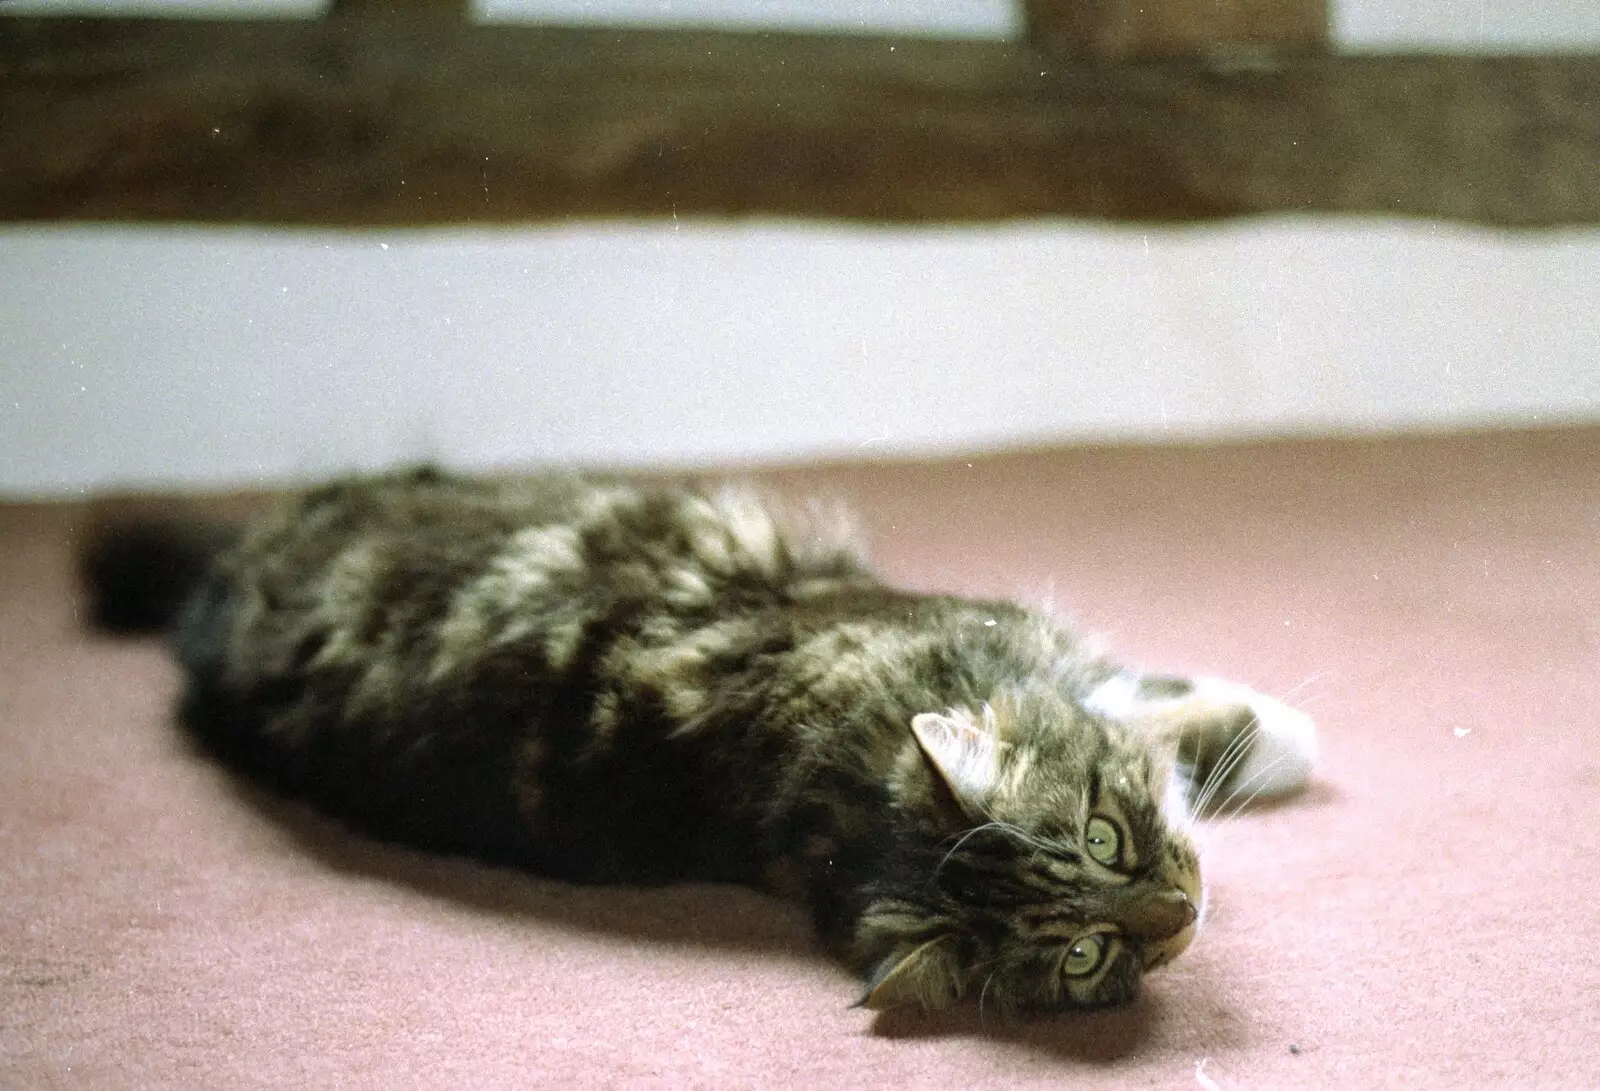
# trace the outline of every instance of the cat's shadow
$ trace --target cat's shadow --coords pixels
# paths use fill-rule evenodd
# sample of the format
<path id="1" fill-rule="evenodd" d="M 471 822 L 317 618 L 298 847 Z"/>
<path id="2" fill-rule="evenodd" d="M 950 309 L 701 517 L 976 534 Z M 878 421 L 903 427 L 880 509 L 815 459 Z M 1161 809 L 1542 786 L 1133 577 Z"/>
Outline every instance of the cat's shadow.
<path id="1" fill-rule="evenodd" d="M 801 909 L 743 887 L 703 884 L 642 887 L 576 885 L 464 857 L 443 855 L 372 839 L 302 804 L 224 774 L 235 796 L 282 832 L 291 846 L 332 871 L 366 881 L 390 883 L 478 913 L 511 919 L 526 917 L 560 930 L 654 945 L 752 953 L 771 958 L 829 962 Z M 1080 1063 L 1106 1063 L 1137 1054 L 1155 1038 L 1171 1003 L 1149 989 L 1135 1002 L 1122 1008 L 1030 1018 L 1008 1018 L 970 1002 L 944 1012 L 894 1011 L 862 1014 L 864 1033 L 890 1040 L 955 1040 L 981 1038 Z M 841 1008 L 853 1001 L 855 985 L 840 969 Z M 1233 1023 L 1231 1013 L 1217 1009 L 1221 1032 Z"/>
<path id="2" fill-rule="evenodd" d="M 970 1002 L 939 1014 L 896 1009 L 878 1014 L 871 1025 L 872 1036 L 892 1040 L 951 1040 L 977 1038 L 1003 1042 L 1082 1063 L 1106 1063 L 1132 1056 L 1153 1039 L 1162 1017 L 1162 1001 L 1146 994 L 1129 1005 L 1112 1009 L 1030 1018 L 1006 1018 Z"/>
<path id="3" fill-rule="evenodd" d="M 1298 810 L 1336 805 L 1344 801 L 1344 795 L 1336 786 L 1324 780 L 1314 779 L 1302 787 L 1292 791 L 1270 796 L 1256 796 L 1240 801 L 1225 800 L 1202 811 L 1198 817 L 1204 821 L 1215 824 L 1231 823 L 1235 817 L 1270 814 L 1286 808 Z"/>
<path id="4" fill-rule="evenodd" d="M 314 810 L 309 804 L 287 799 L 240 780 L 232 780 L 233 792 L 286 836 L 292 847 L 334 872 L 365 880 L 389 883 L 477 913 L 506 918 L 530 918 L 568 932 L 605 935 L 652 944 L 744 951 L 801 959 L 825 957 L 811 936 L 807 921 L 796 908 L 747 888 L 704 884 L 681 884 L 645 887 L 584 885 L 569 883 L 464 856 L 440 854 L 372 838 Z"/>

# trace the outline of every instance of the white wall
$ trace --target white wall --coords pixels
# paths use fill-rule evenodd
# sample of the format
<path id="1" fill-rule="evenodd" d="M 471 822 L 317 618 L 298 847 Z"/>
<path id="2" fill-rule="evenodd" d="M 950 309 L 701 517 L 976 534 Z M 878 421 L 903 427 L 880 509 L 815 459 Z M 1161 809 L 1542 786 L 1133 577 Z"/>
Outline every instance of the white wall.
<path id="1" fill-rule="evenodd" d="M 333 233 L 69 227 L 0 229 L 0 492 L 51 495 L 102 487 L 279 480 L 427 456 L 470 468 L 538 463 L 675 464 L 960 450 L 1049 440 L 1156 439 L 1600 420 L 1600 325 L 1593 300 L 1600 277 L 1600 230 L 1516 235 L 1393 221 L 1283 219 L 1204 228 L 1152 230 L 1058 223 L 960 229 L 877 229 L 788 224 L 601 224 L 493 232 Z M 1600 7 L 1585 0 L 1494 6 L 1472 2 L 1477 41 L 1549 31 L 1564 45 L 1600 41 Z M 1340 9 L 1341 24 L 1380 27 L 1400 44 L 1416 26 L 1398 0 L 1353 0 Z M 925 25 L 933 0 L 809 0 L 859 27 L 869 8 Z M 941 6 L 972 27 L 1009 6 L 970 0 Z M 605 0 L 614 15 L 627 2 L 681 18 L 689 1 Z"/>
<path id="2" fill-rule="evenodd" d="M 481 234 L 333 234 L 13 228 L 0 236 L 0 327 L 7 331 L 0 394 L 0 488 L 52 493 L 87 486 L 274 479 L 427 456 L 473 467 L 534 462 L 671 463 L 960 449 L 1047 439 L 1162 438 L 1544 422 L 1600 416 L 1600 326 L 1593 295 L 1600 278 L 1600 233 L 1517 237 L 1402 223 L 1281 221 L 1163 233 L 1064 225 L 924 231 L 778 226 L 592 226 Z"/>

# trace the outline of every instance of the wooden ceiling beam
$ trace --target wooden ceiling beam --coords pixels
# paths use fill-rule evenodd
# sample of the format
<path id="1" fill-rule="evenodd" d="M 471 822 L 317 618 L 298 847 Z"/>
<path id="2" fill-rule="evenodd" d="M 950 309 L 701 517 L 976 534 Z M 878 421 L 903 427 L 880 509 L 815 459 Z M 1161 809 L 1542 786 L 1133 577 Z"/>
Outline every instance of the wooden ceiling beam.
<path id="1" fill-rule="evenodd" d="M 1161 56 L 1214 56 L 1247 53 L 1290 53 L 1323 50 L 1329 46 L 1329 0 L 1021 0 L 1028 38 L 1058 56 L 1114 58 Z"/>
<path id="2" fill-rule="evenodd" d="M 0 221 L 139 221 L 364 226 L 500 223 L 594 216 L 789 216 L 895 222 L 966 221 L 1047 216 L 1176 222 L 1275 213 L 1397 214 L 1518 227 L 1600 223 L 1600 57 L 1291 56 L 1081 62 L 1054 56 L 1033 44 L 908 38 L 468 25 L 444 7 L 305 22 L 230 22 L 0 17 Z"/>

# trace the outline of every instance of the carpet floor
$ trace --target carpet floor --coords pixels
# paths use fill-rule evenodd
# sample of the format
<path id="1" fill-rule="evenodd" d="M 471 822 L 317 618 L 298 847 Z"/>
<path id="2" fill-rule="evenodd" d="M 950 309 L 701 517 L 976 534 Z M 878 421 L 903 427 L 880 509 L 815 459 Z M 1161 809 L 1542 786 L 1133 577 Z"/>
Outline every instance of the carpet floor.
<path id="1" fill-rule="evenodd" d="M 840 466 L 769 474 L 778 487 L 845 498 L 859 511 L 883 572 L 916 588 L 1055 600 L 1134 663 L 1226 674 L 1288 699 L 1318 718 L 1324 756 L 1308 792 L 1209 826 L 1206 864 L 1213 909 L 1199 941 L 1125 1010 L 1007 1025 L 968 1007 L 938 1018 L 852 1010 L 857 984 L 817 950 L 799 913 L 754 893 L 705 885 L 647 891 L 580 888 L 371 842 L 248 788 L 190 750 L 170 723 L 178 679 L 158 640 L 118 640 L 83 631 L 72 555 L 97 504 L 0 504 L 0 1086 L 120 1088 L 878 1087 L 993 1088 L 1600 1087 L 1600 841 L 1600 427 L 1394 440 L 1287 442 L 1201 447 L 1061 449 L 967 459 Z"/>

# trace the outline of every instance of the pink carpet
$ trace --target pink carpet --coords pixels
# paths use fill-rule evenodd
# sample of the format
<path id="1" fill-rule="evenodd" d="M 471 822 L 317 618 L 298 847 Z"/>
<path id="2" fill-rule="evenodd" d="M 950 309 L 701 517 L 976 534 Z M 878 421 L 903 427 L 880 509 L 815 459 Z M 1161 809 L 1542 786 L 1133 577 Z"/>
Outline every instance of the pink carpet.
<path id="1" fill-rule="evenodd" d="M 1214 911 L 1200 940 L 1130 1010 L 986 1027 L 972 1008 L 942 1020 L 850 1010 L 856 984 L 815 949 L 798 914 L 748 891 L 707 887 L 646 891 L 582 889 L 370 843 L 250 791 L 188 750 L 168 721 L 177 679 L 159 643 L 87 636 L 77 625 L 71 551 L 88 512 L 78 505 L 0 505 L 0 1087 L 124 1088 L 874 1087 L 989 1088 L 1600 1087 L 1600 428 L 1399 441 L 1289 443 L 1203 448 L 1077 450 L 780 474 L 783 484 L 848 497 L 863 514 L 883 569 L 916 587 L 1058 598 L 1135 661 L 1228 674 L 1290 699 L 1319 717 L 1325 756 L 1314 788 L 1296 801 L 1244 815 L 1216 836 L 1207 862 Z"/>

